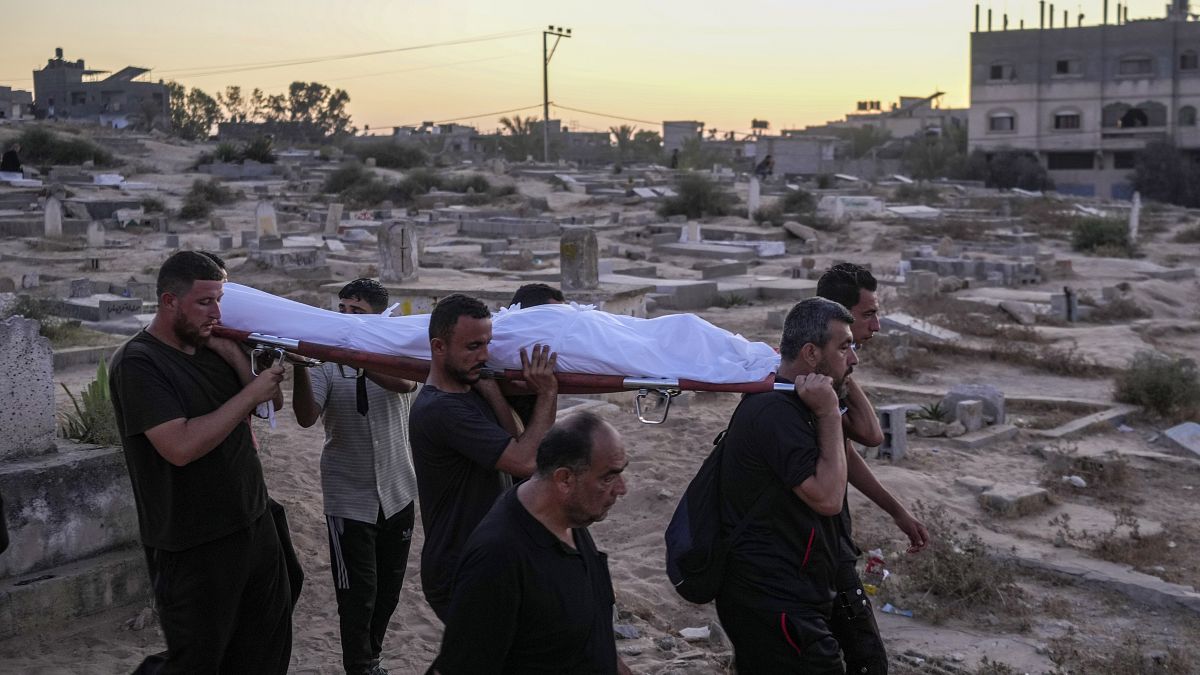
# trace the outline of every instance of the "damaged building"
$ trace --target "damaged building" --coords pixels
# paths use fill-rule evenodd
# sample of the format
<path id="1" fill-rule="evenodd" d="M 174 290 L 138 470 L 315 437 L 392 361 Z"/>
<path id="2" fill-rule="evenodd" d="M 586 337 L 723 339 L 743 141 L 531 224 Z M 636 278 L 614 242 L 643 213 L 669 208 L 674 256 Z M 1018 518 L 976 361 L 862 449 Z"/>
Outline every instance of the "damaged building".
<path id="1" fill-rule="evenodd" d="M 71 61 L 63 59 L 63 48 L 57 48 L 45 67 L 33 72 L 34 84 L 34 106 L 37 114 L 48 118 L 90 121 L 112 127 L 121 128 L 140 121 L 151 123 L 169 120 L 169 97 L 166 85 L 143 80 L 149 69 L 129 66 L 114 73 L 108 71 L 88 69 L 83 59 Z"/>
<path id="2" fill-rule="evenodd" d="M 1197 111 L 1200 106 L 1200 22 L 1192 20 L 1187 0 L 1172 0 L 1165 18 L 1129 21 L 1127 7 L 1116 4 L 1117 15 L 1110 17 L 1108 0 L 1095 0 L 1102 20 L 1099 25 L 1083 26 L 1084 15 L 1060 14 L 1056 25 L 1054 11 L 1047 12 L 1043 1 L 1037 28 L 992 31 L 991 11 L 983 26 L 977 8 L 976 29 L 971 38 L 971 108 L 969 130 L 969 148 L 991 152 L 1006 148 L 1029 151 L 1044 165 L 1061 193 L 1127 200 L 1133 192 L 1128 178 L 1135 166 L 1137 154 L 1153 141 L 1169 141 L 1195 159 L 1200 159 L 1200 130 L 1197 126 Z M 1008 18 L 1004 15 L 1001 26 L 1008 27 Z"/>

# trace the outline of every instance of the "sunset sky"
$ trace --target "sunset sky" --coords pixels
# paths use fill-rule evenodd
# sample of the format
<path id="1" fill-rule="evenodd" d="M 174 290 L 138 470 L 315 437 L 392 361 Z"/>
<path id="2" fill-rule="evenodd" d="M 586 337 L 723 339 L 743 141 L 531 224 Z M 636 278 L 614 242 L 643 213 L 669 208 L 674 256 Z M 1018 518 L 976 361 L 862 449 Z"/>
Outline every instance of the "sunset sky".
<path id="1" fill-rule="evenodd" d="M 436 2 L 431 0 L 210 0 L 200 3 L 129 0 L 90 1 L 62 0 L 56 3 L 5 2 L 0 84 L 32 90 L 31 70 L 42 67 L 60 45 L 67 59 L 84 58 L 90 68 L 115 70 L 130 64 L 154 69 L 151 75 L 215 93 L 229 84 L 279 93 L 293 80 L 317 81 L 349 91 L 354 125 L 374 128 L 477 116 L 463 121 L 486 130 L 496 127 L 497 111 L 537 106 L 514 114 L 540 116 L 542 29 L 551 24 L 573 28 L 573 38 L 562 42 L 550 66 L 550 100 L 571 108 L 647 122 L 636 126 L 658 129 L 662 119 L 695 119 L 722 130 L 748 130 L 751 118 L 768 119 L 772 130 L 822 123 L 853 111 L 855 102 L 946 92 L 943 106 L 968 106 L 967 72 L 975 3 L 968 0 L 747 0 L 727 3 L 668 0 L 570 2 L 537 0 Z M 503 36 L 498 39 L 282 67 L 245 69 L 263 64 L 313 59 L 484 37 Z M 575 129 L 605 129 L 623 120 L 587 113 L 552 109 L 551 114 Z M 1007 10 L 1014 29 L 1021 18 L 1036 26 L 1037 0 L 989 2 L 997 18 Z M 1166 0 L 1129 0 L 1131 18 L 1163 16 Z M 1055 4 L 1086 16 L 1086 24 L 1099 23 L 1103 0 Z"/>

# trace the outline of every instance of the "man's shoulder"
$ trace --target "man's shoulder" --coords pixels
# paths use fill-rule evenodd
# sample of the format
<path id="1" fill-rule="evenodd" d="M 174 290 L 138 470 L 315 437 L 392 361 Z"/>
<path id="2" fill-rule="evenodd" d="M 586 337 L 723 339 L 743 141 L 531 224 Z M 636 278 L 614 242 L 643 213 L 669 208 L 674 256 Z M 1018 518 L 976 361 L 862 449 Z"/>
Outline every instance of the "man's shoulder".
<path id="1" fill-rule="evenodd" d="M 114 351 L 109 365 L 113 369 L 119 368 L 124 362 L 145 361 L 157 362 L 161 354 L 152 338 L 148 337 L 143 330 L 123 343 Z"/>
<path id="2" fill-rule="evenodd" d="M 735 420 L 747 424 L 753 424 L 765 415 L 774 418 L 779 415 L 788 415 L 811 416 L 811 412 L 808 408 L 794 393 L 787 392 L 772 391 L 747 395 L 735 413 Z"/>

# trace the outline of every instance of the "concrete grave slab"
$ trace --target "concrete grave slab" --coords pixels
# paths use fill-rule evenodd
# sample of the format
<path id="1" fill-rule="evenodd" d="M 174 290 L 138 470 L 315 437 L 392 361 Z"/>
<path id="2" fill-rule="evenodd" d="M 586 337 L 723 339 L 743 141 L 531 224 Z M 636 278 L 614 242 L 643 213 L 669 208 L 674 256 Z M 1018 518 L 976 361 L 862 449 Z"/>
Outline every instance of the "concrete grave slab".
<path id="1" fill-rule="evenodd" d="M 1200 425 L 1195 422 L 1187 422 L 1168 429 L 1164 434 L 1171 444 L 1180 449 L 1200 457 Z"/>
<path id="2" fill-rule="evenodd" d="M 704 243 L 685 243 L 671 242 L 655 245 L 654 250 L 662 254 L 687 256 L 691 257 L 740 261 L 749 261 L 759 258 L 758 253 L 754 249 L 736 246 Z"/>
<path id="3" fill-rule="evenodd" d="M 961 334 L 935 325 L 900 312 L 893 312 L 882 316 L 881 323 L 883 328 L 912 334 L 924 338 L 936 341 L 955 341 L 963 339 Z"/>

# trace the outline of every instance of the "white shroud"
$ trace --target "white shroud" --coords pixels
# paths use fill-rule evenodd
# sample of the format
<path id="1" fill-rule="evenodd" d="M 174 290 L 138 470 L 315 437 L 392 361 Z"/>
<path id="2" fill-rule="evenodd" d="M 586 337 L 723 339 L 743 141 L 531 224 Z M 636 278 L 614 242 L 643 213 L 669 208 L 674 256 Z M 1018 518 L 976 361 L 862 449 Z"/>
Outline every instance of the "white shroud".
<path id="1" fill-rule="evenodd" d="M 489 364 L 491 368 L 520 369 L 519 349 L 547 343 L 558 355 L 558 370 L 562 372 L 685 379 L 716 383 L 757 382 L 776 370 L 780 359 L 774 349 L 765 343 L 752 342 L 693 315 L 682 314 L 646 319 L 610 314 L 585 305 L 542 305 L 525 309 L 502 309 L 493 316 L 493 336 Z M 374 315 L 347 315 L 298 303 L 235 283 L 226 283 L 221 304 L 222 324 L 231 328 L 374 353 L 429 360 L 430 356 L 428 332 L 429 315 L 390 317 Z"/>

